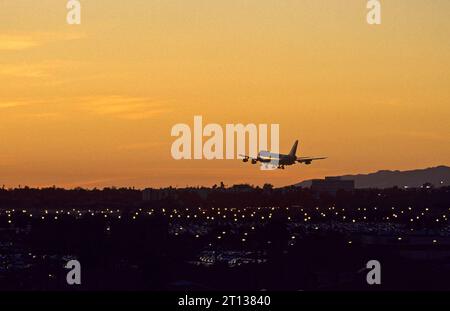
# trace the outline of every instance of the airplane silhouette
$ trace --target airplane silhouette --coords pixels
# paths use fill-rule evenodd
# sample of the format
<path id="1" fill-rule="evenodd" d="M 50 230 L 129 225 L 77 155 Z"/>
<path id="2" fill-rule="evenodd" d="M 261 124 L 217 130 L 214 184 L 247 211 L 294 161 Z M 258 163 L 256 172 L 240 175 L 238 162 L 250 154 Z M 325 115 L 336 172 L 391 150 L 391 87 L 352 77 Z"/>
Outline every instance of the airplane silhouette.
<path id="1" fill-rule="evenodd" d="M 292 165 L 298 163 L 303 163 L 306 165 L 310 165 L 313 161 L 318 160 L 326 159 L 326 157 L 297 157 L 296 155 L 298 143 L 298 140 L 296 140 L 289 153 L 290 154 L 284 154 L 272 153 L 268 151 L 260 151 L 256 158 L 246 155 L 239 155 L 243 158 L 243 162 L 251 161 L 252 164 L 256 164 L 258 162 L 264 163 L 266 164 L 271 163 L 277 166 L 278 169 L 283 169 L 287 166 Z"/>

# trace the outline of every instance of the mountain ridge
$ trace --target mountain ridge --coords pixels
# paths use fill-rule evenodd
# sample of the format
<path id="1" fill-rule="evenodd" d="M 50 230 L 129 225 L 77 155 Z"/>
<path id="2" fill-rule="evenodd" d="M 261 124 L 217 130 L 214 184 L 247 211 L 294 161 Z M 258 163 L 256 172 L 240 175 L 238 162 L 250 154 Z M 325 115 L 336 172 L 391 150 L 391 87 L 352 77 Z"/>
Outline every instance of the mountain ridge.
<path id="1" fill-rule="evenodd" d="M 429 183 L 436 187 L 445 186 L 450 186 L 450 167 L 443 165 L 426 168 L 401 171 L 399 170 L 380 170 L 376 172 L 364 174 L 351 174 L 332 177 L 340 177 L 344 180 L 355 180 L 355 188 L 390 188 L 395 186 L 402 187 L 411 187 L 409 188 L 419 187 L 426 183 Z M 309 179 L 296 184 L 293 186 L 309 187 L 311 184 L 313 179 Z"/>

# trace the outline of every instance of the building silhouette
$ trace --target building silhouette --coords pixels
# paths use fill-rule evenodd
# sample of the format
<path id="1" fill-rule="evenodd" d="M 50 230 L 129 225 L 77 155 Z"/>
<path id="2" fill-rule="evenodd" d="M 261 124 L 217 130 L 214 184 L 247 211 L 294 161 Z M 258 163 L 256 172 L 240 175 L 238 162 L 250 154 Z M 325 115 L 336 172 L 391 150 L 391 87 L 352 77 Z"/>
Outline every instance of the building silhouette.
<path id="1" fill-rule="evenodd" d="M 349 191 L 353 191 L 355 188 L 355 184 L 354 180 L 344 180 L 339 177 L 325 177 L 325 179 L 318 179 L 312 180 L 311 190 L 320 193 L 336 194 L 340 190 Z"/>

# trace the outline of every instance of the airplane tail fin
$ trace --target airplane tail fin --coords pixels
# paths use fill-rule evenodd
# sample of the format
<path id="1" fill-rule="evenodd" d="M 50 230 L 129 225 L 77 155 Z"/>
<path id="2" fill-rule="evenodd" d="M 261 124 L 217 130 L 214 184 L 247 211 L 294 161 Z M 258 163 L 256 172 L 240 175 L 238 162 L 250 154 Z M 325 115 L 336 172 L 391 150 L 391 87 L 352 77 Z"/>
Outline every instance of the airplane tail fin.
<path id="1" fill-rule="evenodd" d="M 289 153 L 290 156 L 295 156 L 297 151 L 298 141 L 299 140 L 296 140 Z"/>

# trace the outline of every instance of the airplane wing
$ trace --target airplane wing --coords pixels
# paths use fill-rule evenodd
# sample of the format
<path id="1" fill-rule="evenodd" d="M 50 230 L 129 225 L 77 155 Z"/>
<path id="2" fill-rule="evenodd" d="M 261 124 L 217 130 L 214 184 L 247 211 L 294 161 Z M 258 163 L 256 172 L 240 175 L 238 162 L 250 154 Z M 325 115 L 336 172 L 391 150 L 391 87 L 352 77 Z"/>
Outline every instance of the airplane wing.
<path id="1" fill-rule="evenodd" d="M 247 160 L 249 159 L 258 160 L 258 157 L 253 157 L 248 155 L 242 154 L 237 155 L 242 159 L 247 159 Z"/>
<path id="2" fill-rule="evenodd" d="M 246 155 L 241 154 L 237 155 L 242 159 L 243 162 L 248 162 L 250 160 L 252 164 L 256 164 L 259 160 L 260 161 L 262 162 L 260 158 L 258 157 L 253 157 Z"/>
<path id="3" fill-rule="evenodd" d="M 328 158 L 326 157 L 298 157 L 296 161 L 299 163 L 311 164 L 311 162 L 315 160 L 320 160 Z"/>
<path id="4" fill-rule="evenodd" d="M 238 156 L 242 158 L 240 159 L 251 159 L 258 160 L 258 158 L 256 158 L 243 154 L 239 154 Z"/>

